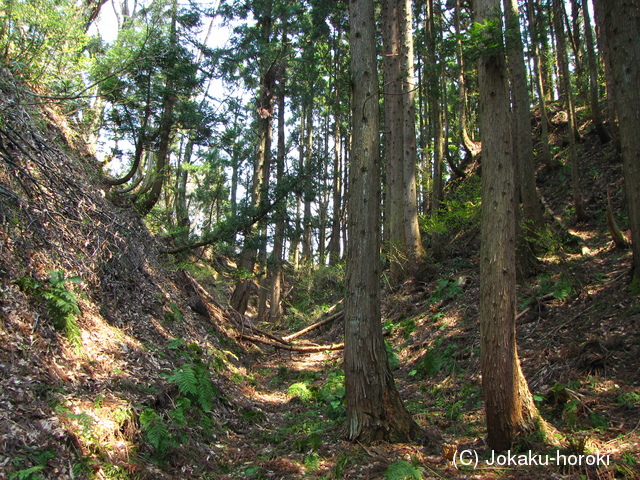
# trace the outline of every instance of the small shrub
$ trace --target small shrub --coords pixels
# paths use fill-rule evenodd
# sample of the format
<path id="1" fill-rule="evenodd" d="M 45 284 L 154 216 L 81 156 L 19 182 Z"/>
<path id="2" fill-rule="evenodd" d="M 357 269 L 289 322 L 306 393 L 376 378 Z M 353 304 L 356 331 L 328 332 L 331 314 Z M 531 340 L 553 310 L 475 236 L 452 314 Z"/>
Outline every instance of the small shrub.
<path id="1" fill-rule="evenodd" d="M 631 408 L 635 406 L 640 404 L 640 393 L 632 392 L 628 392 L 622 394 L 617 397 L 616 402 L 618 405 L 628 407 L 626 408 Z"/>
<path id="2" fill-rule="evenodd" d="M 288 387 L 288 394 L 294 398 L 298 398 L 304 403 L 311 402 L 314 398 L 314 393 L 310 390 L 305 382 L 297 382 Z"/>

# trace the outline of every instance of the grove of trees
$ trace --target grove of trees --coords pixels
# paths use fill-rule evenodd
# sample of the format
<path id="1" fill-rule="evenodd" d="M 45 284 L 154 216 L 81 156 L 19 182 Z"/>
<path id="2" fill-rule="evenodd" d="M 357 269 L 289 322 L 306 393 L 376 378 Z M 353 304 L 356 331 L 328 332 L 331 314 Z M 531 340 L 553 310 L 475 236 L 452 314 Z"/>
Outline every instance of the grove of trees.
<path id="1" fill-rule="evenodd" d="M 550 149 L 549 126 L 551 112 L 567 111 L 566 147 L 571 169 L 565 188 L 570 191 L 575 223 L 588 219 L 581 188 L 586 175 L 576 149 L 586 132 L 578 130 L 575 111 L 587 111 L 600 143 L 614 142 L 622 158 L 633 260 L 629 289 L 640 291 L 640 10 L 636 0 L 424 0 L 281 1 L 183 2 L 176 0 L 3 0 L 0 15 L 0 68 L 7 68 L 32 85 L 41 100 L 58 104 L 102 164 L 100 174 L 113 203 L 138 211 L 163 241 L 166 254 L 180 258 L 203 252 L 230 259 L 238 267 L 229 305 L 242 316 L 253 304 L 258 319 L 276 324 L 282 319 L 285 271 L 308 272 L 346 266 L 345 333 L 346 438 L 353 441 L 418 440 L 421 431 L 401 402 L 388 362 L 381 325 L 380 290 L 427 279 L 432 266 L 446 254 L 450 207 L 445 195 L 471 176 L 481 177 L 480 323 L 482 376 L 489 447 L 498 450 L 508 449 L 519 435 L 539 427 L 537 411 L 519 362 L 516 341 L 516 283 L 530 273 L 547 232 L 543 203 L 536 188 L 536 166 L 555 170 L 559 151 Z M 107 42 L 99 33 L 118 32 Z"/>

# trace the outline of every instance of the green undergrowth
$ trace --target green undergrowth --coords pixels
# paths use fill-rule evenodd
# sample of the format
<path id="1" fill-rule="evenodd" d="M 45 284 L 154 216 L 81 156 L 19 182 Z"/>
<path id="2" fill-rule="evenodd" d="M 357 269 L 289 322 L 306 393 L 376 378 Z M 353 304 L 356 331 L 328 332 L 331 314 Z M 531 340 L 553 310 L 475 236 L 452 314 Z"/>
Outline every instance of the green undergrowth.
<path id="1" fill-rule="evenodd" d="M 55 330 L 63 333 L 69 342 L 80 352 L 82 343 L 79 327 L 77 321 L 78 317 L 81 313 L 78 303 L 78 299 L 73 286 L 81 284 L 82 278 L 75 276 L 66 277 L 64 271 L 50 271 L 46 280 L 38 281 L 28 275 L 15 281 L 22 291 L 33 296 L 38 301 L 45 304 L 51 323 Z"/>
<path id="2" fill-rule="evenodd" d="M 440 235 L 453 238 L 459 231 L 468 231 L 478 227 L 480 223 L 481 191 L 481 181 L 479 175 L 472 175 L 458 183 L 453 191 L 449 192 L 443 201 L 437 215 L 421 217 L 421 230 L 425 236 Z"/>
<path id="3" fill-rule="evenodd" d="M 325 416 L 334 422 L 338 422 L 345 417 L 344 402 L 345 395 L 344 376 L 342 369 L 333 369 L 322 375 L 316 372 L 300 372 L 297 381 L 291 384 L 287 389 L 288 395 L 293 398 L 312 408 L 320 408 Z"/>

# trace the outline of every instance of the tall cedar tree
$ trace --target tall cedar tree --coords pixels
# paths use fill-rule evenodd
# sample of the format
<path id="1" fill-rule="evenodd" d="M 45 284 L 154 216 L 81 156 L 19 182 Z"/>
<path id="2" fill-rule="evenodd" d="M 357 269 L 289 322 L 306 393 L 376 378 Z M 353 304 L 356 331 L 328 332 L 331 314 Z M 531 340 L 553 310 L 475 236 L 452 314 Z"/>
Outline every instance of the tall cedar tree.
<path id="1" fill-rule="evenodd" d="M 268 186 L 271 157 L 272 126 L 273 118 L 273 104 L 276 80 L 279 76 L 279 65 L 267 63 L 267 48 L 264 49 L 260 61 L 260 83 L 257 113 L 258 119 L 257 145 L 251 191 L 251 206 L 256 210 L 265 210 L 268 202 Z M 253 230 L 256 225 L 251 225 L 245 237 L 245 242 L 240 257 L 240 266 L 246 273 L 253 273 L 255 265 L 256 243 Z M 272 29 L 272 17 L 271 4 L 267 2 L 264 6 L 257 3 L 255 14 L 259 19 L 258 25 L 260 30 L 262 44 L 266 47 L 270 44 Z M 242 315 L 247 311 L 251 282 L 245 279 L 240 279 L 237 283 L 230 301 L 232 307 Z"/>
<path id="2" fill-rule="evenodd" d="M 640 118 L 640 4 L 635 0 L 596 0 L 597 12 L 603 17 L 597 19 L 605 33 L 607 40 L 606 50 L 608 54 L 613 75 L 613 87 L 619 121 L 619 131 L 622 154 L 630 225 L 632 234 L 633 266 L 632 286 L 640 291 L 640 188 Z"/>
<path id="3" fill-rule="evenodd" d="M 476 0 L 474 6 L 477 22 L 483 26 L 483 44 L 492 46 L 486 48 L 478 62 L 478 76 L 480 96 L 480 121 L 483 160 L 480 269 L 481 294 L 480 303 L 481 365 L 489 447 L 499 451 L 509 449 L 519 434 L 533 429 L 537 412 L 529 389 L 520 367 L 516 346 L 515 235 L 514 161 L 512 149 L 509 116 L 509 104 L 510 98 L 500 16 L 500 0 Z"/>
<path id="4" fill-rule="evenodd" d="M 345 433 L 346 438 L 352 441 L 370 442 L 376 440 L 407 441 L 416 438 L 420 430 L 404 407 L 397 391 L 388 361 L 382 333 L 379 295 L 381 267 L 379 259 L 380 239 L 380 193 L 379 117 L 374 12 L 372 0 L 351 0 L 349 6 L 351 61 L 353 96 L 353 137 L 348 214 L 349 227 L 345 308 L 345 343 L 344 360 L 347 415 Z"/>

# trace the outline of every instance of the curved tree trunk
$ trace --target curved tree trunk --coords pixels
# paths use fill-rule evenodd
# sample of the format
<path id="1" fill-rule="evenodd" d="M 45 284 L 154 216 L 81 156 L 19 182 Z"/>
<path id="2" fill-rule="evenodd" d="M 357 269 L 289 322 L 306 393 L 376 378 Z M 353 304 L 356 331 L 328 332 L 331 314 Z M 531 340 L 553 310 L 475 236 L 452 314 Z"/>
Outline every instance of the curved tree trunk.
<path id="1" fill-rule="evenodd" d="M 469 134 L 468 125 L 467 100 L 467 90 L 465 78 L 465 65 L 463 53 L 461 30 L 460 26 L 461 0 L 456 0 L 454 15 L 454 21 L 456 32 L 458 37 L 456 41 L 456 55 L 459 66 L 458 81 L 458 87 L 460 107 L 459 108 L 459 125 L 464 148 L 471 157 L 470 162 L 466 163 L 474 163 L 481 150 L 481 143 L 473 141 Z"/>

